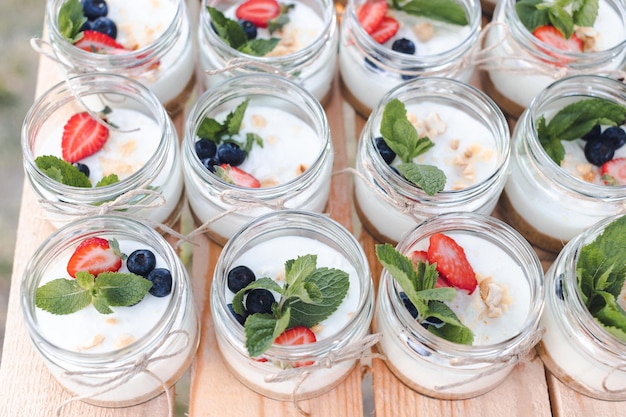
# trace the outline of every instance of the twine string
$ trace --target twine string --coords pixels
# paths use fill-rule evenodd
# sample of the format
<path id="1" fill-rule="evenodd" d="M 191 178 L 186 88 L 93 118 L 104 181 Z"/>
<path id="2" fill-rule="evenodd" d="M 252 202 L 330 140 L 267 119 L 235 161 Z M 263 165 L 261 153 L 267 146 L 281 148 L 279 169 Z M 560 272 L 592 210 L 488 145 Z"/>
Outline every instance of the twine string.
<path id="1" fill-rule="evenodd" d="M 225 63 L 223 67 L 212 70 L 204 70 L 205 74 L 209 76 L 212 76 L 230 72 L 234 73 L 237 69 L 246 68 L 252 68 L 286 78 L 294 78 L 291 74 L 273 65 L 261 62 L 256 62 L 246 58 L 233 58 Z"/>
<path id="2" fill-rule="evenodd" d="M 602 387 L 604 391 L 610 394 L 621 394 L 626 393 L 626 387 L 618 389 L 613 389 L 608 387 L 608 380 L 615 372 L 620 371 L 626 371 L 626 363 L 622 363 L 612 367 L 607 374 L 603 379 L 602 383 Z"/>

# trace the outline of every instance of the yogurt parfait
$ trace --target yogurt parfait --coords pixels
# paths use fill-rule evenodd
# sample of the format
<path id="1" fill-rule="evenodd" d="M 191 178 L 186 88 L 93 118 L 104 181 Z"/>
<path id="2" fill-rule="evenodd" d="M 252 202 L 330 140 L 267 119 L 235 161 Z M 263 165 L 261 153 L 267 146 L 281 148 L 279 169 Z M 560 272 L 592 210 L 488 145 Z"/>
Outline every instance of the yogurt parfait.
<path id="1" fill-rule="evenodd" d="M 367 260 L 359 244 L 348 231 L 328 217 L 314 213 L 288 210 L 268 214 L 255 219 L 243 228 L 226 244 L 216 265 L 211 293 L 211 307 L 218 345 L 227 366 L 240 381 L 254 391 L 271 398 L 282 400 L 304 399 L 317 396 L 337 386 L 355 366 L 360 355 L 368 355 L 373 341 L 367 334 L 373 313 L 373 288 Z"/>
<path id="2" fill-rule="evenodd" d="M 542 92 L 524 113 L 516 125 L 513 137 L 511 172 L 504 189 L 502 204 L 507 220 L 533 244 L 557 254 L 566 242 L 600 220 L 621 212 L 626 198 L 626 176 L 624 172 L 626 165 L 626 133 L 624 125 L 626 118 L 626 86 L 622 83 L 605 77 L 593 76 L 566 77 L 556 82 Z"/>
<path id="3" fill-rule="evenodd" d="M 198 324 L 187 273 L 172 247 L 154 230 L 134 220 L 116 216 L 97 216 L 74 222 L 58 230 L 37 249 L 25 271 L 21 294 L 22 310 L 33 344 L 51 373 L 64 388 L 78 399 L 100 406 L 125 407 L 138 404 L 158 395 L 175 383 L 190 365 L 198 343 Z"/>
<path id="4" fill-rule="evenodd" d="M 380 283 L 374 330 L 381 334 L 379 347 L 386 357 L 386 364 L 395 375 L 413 390 L 439 399 L 463 399 L 483 394 L 500 384 L 520 359 L 530 352 L 539 339 L 538 323 L 543 306 L 543 273 L 541 265 L 533 249 L 515 230 L 499 220 L 475 213 L 449 213 L 429 219 L 410 231 L 395 248 L 388 243 L 376 246 L 376 255 L 384 267 Z"/>
<path id="5" fill-rule="evenodd" d="M 55 57 L 66 70 L 77 72 L 110 72 L 125 75 L 136 79 L 150 88 L 165 106 L 171 116 L 181 113 L 193 91 L 195 84 L 194 48 L 191 36 L 191 26 L 184 0 L 50 0 L 47 7 L 49 35 Z"/>
<path id="6" fill-rule="evenodd" d="M 227 79 L 204 93 L 197 102 L 188 118 L 183 146 L 183 166 L 187 199 L 201 231 L 206 233 L 218 243 L 223 244 L 242 226 L 256 216 L 275 210 L 293 208 L 320 212 L 324 210 L 329 196 L 333 153 L 328 124 L 321 105 L 308 92 L 285 78 L 267 74 L 250 74 Z"/>
<path id="7" fill-rule="evenodd" d="M 119 75 L 95 73 L 73 77 L 52 87 L 35 102 L 25 118 L 22 133 L 22 147 L 26 174 L 47 216 L 57 227 L 79 217 L 115 211 L 144 219 L 153 224 L 172 225 L 180 215 L 183 180 L 178 149 L 178 138 L 172 123 L 164 108 L 153 93 L 137 81 Z"/>
<path id="8" fill-rule="evenodd" d="M 444 0 L 421 2 L 419 6 L 411 2 L 388 2 L 384 0 L 354 0 L 349 1 L 342 18 L 339 65 L 344 95 L 362 117 L 367 117 L 386 92 L 405 81 L 420 76 L 440 76 L 468 82 L 473 70 L 473 54 L 480 31 L 481 19 L 479 0 Z"/>
<path id="9" fill-rule="evenodd" d="M 555 80 L 567 76 L 586 74 L 603 74 L 613 78 L 624 77 L 620 70 L 626 55 L 626 5 L 621 1 L 610 0 L 550 2 L 548 6 L 533 0 L 506 0 L 499 3 L 494 13 L 493 22 L 486 37 L 484 48 L 486 55 L 482 83 L 486 92 L 495 100 L 505 113 L 516 118 L 529 106 L 533 98 Z"/>
<path id="10" fill-rule="evenodd" d="M 205 87 L 209 88 L 227 77 L 258 72 L 278 74 L 290 79 L 304 88 L 324 105 L 329 99 L 336 66 L 338 31 L 334 3 L 329 0 L 278 1 L 274 0 L 207 0 L 200 12 L 199 34 L 200 66 L 208 74 L 203 78 Z"/>
<path id="11" fill-rule="evenodd" d="M 355 201 L 357 212 L 365 227 L 381 241 L 397 243 L 405 232 L 429 217 L 450 211 L 472 211 L 489 214 L 493 211 L 505 181 L 509 158 L 509 132 L 504 116 L 493 102 L 479 90 L 458 81 L 432 77 L 422 77 L 399 86 L 386 95 L 370 116 L 362 132 L 356 160 Z"/>

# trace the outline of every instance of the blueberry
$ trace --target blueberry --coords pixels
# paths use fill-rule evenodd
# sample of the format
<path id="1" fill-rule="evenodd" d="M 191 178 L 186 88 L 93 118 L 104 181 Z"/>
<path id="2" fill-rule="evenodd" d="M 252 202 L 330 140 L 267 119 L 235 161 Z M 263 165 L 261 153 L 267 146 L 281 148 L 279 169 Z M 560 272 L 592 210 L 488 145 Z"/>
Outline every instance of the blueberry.
<path id="1" fill-rule="evenodd" d="M 149 291 L 151 294 L 157 297 L 164 297 L 171 293 L 172 287 L 172 278 L 171 274 L 169 270 L 164 268 L 155 268 L 150 272 L 146 278 L 151 281 L 153 285 Z"/>
<path id="2" fill-rule="evenodd" d="M 408 297 L 405 292 L 400 292 L 400 297 L 407 310 L 415 320 L 418 316 L 418 311 L 414 304 L 412 303 Z"/>
<path id="3" fill-rule="evenodd" d="M 215 171 L 215 165 L 219 165 L 219 161 L 217 159 L 213 158 L 206 158 L 201 160 L 202 165 L 210 172 L 214 173 Z"/>
<path id="4" fill-rule="evenodd" d="M 156 266 L 156 258 L 153 252 L 147 249 L 138 249 L 131 253 L 128 257 L 126 263 L 128 270 L 133 273 L 141 276 L 146 277 Z"/>
<path id="5" fill-rule="evenodd" d="M 247 314 L 243 316 L 236 313 L 233 308 L 232 304 L 228 303 L 230 304 L 227 305 L 230 312 L 241 325 L 244 325 L 247 317 Z"/>
<path id="6" fill-rule="evenodd" d="M 235 267 L 228 272 L 227 281 L 227 285 L 230 290 L 234 293 L 238 292 L 242 289 L 246 287 L 256 279 L 254 272 L 246 266 L 242 265 Z"/>
<path id="7" fill-rule="evenodd" d="M 589 132 L 582 136 L 582 139 L 586 141 L 594 139 L 599 139 L 601 135 L 601 126 L 598 124 L 593 127 Z"/>
<path id="8" fill-rule="evenodd" d="M 392 50 L 405 54 L 413 54 L 416 52 L 416 48 L 414 43 L 410 40 L 405 38 L 401 38 L 396 40 L 395 40 L 392 45 Z"/>
<path id="9" fill-rule="evenodd" d="M 626 131 L 625 131 L 619 127 L 615 126 L 611 126 L 604 130 L 601 136 L 602 140 L 608 142 L 612 146 L 614 150 L 621 148 L 626 142 Z"/>
<path id="10" fill-rule="evenodd" d="M 117 36 L 117 27 L 115 23 L 111 19 L 107 17 L 100 17 L 95 20 L 91 23 L 92 30 L 103 33 L 109 36 L 115 40 Z"/>
<path id="11" fill-rule="evenodd" d="M 195 152 L 199 159 L 214 158 L 216 154 L 217 150 L 217 146 L 215 142 L 211 140 L 207 139 L 201 139 L 195 142 Z"/>
<path id="12" fill-rule="evenodd" d="M 385 162 L 389 164 L 395 159 L 396 155 L 394 151 L 388 146 L 383 137 L 380 136 L 375 138 L 375 145 L 379 153 Z"/>
<path id="13" fill-rule="evenodd" d="M 584 153 L 587 161 L 594 165 L 598 166 L 602 166 L 606 162 L 613 159 L 614 153 L 614 149 L 610 142 L 599 139 L 601 140 L 590 140 L 585 143 L 584 149 Z"/>
<path id="14" fill-rule="evenodd" d="M 88 30 L 92 30 L 92 22 L 88 20 L 86 20 L 83 24 L 80 29 L 80 32 L 83 32 Z"/>
<path id="15" fill-rule="evenodd" d="M 77 169 L 87 177 L 91 176 L 90 175 L 90 171 L 89 167 L 85 164 L 77 162 L 73 164 Z"/>
<path id="16" fill-rule="evenodd" d="M 236 166 L 241 165 L 244 161 L 247 155 L 245 150 L 241 149 L 237 144 L 231 142 L 227 142 L 222 144 L 218 147 L 217 152 L 218 160 L 222 163 L 228 164 L 232 166 Z"/>
<path id="17" fill-rule="evenodd" d="M 275 299 L 272 293 L 268 290 L 260 288 L 257 288 L 250 291 L 247 295 L 245 304 L 247 312 L 250 314 L 260 313 L 269 314 L 273 311 L 271 308 L 273 303 L 275 303 Z"/>
<path id="18" fill-rule="evenodd" d="M 100 17 L 106 16 L 108 12 L 107 4 L 105 0 L 81 0 L 83 11 L 84 16 L 88 19 L 92 21 Z"/>
<path id="19" fill-rule="evenodd" d="M 248 40 L 252 40 L 256 38 L 257 36 L 257 29 L 256 25 L 252 22 L 247 20 L 242 20 L 239 22 L 247 36 Z"/>

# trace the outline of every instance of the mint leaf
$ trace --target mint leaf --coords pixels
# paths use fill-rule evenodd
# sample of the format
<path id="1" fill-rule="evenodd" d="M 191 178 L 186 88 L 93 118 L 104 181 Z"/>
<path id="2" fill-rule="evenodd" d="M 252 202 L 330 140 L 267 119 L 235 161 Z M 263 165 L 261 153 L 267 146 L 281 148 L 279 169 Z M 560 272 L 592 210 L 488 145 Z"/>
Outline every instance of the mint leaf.
<path id="1" fill-rule="evenodd" d="M 202 139 L 208 139 L 213 141 L 219 143 L 221 139 L 221 135 L 225 132 L 224 128 L 221 123 L 211 118 L 205 117 L 200 124 L 197 132 L 197 136 Z"/>
<path id="2" fill-rule="evenodd" d="M 84 188 L 91 188 L 92 185 L 88 178 L 73 165 L 56 156 L 48 155 L 36 157 L 35 163 L 40 170 L 49 177 L 56 181 L 69 186 Z"/>
<path id="3" fill-rule="evenodd" d="M 586 27 L 593 27 L 598 13 L 598 0 L 565 0 L 555 1 L 533 0 L 518 0 L 515 5 L 515 9 L 518 16 L 523 25 L 532 33 L 540 26 L 550 25 L 556 28 L 568 39 L 572 36 L 574 29 L 574 25 Z"/>
<path id="4" fill-rule="evenodd" d="M 550 24 L 549 9 L 537 7 L 543 4 L 543 0 L 521 0 L 515 3 L 515 9 L 519 19 L 526 28 L 532 33 L 537 27 Z"/>
<path id="5" fill-rule="evenodd" d="M 297 285 L 299 281 L 302 281 L 316 270 L 317 255 L 308 255 L 302 256 L 294 260 L 288 260 L 285 264 L 285 270 L 286 282 L 289 286 L 293 286 Z"/>
<path id="6" fill-rule="evenodd" d="M 460 321 L 454 312 L 445 304 L 438 301 L 429 303 L 429 317 L 435 317 L 442 321 L 445 325 L 437 326 L 429 325 L 427 329 L 432 333 L 440 337 L 453 342 L 466 345 L 471 345 L 474 339 L 474 335 L 472 331 L 460 322 Z"/>
<path id="7" fill-rule="evenodd" d="M 236 49 L 243 53 L 254 56 L 265 56 L 275 48 L 278 43 L 279 43 L 280 39 L 276 38 L 265 39 L 257 38 L 256 39 L 250 40 L 243 45 Z"/>
<path id="8" fill-rule="evenodd" d="M 96 185 L 96 187 L 101 187 L 111 185 L 119 182 L 119 177 L 115 174 L 110 174 L 100 179 Z"/>
<path id="9" fill-rule="evenodd" d="M 105 296 L 97 294 L 98 295 L 94 295 L 92 299 L 92 303 L 95 309 L 101 314 L 105 314 L 105 315 L 114 313 L 115 312 L 111 309 L 107 299 Z"/>
<path id="10" fill-rule="evenodd" d="M 93 275 L 86 271 L 80 271 L 76 273 L 76 281 L 81 288 L 88 290 L 92 290 L 94 287 L 94 282 L 95 278 Z"/>
<path id="11" fill-rule="evenodd" d="M 91 303 L 91 295 L 89 290 L 81 286 L 77 281 L 63 278 L 59 278 L 51 281 L 38 288 L 35 294 L 35 306 L 56 315 L 64 315 L 73 313 L 82 309 Z"/>
<path id="12" fill-rule="evenodd" d="M 238 105 L 234 111 L 228 114 L 225 120 L 224 125 L 226 128 L 226 133 L 231 136 L 238 134 L 240 130 L 241 126 L 247 107 L 249 103 L 250 99 L 246 99 Z"/>
<path id="13" fill-rule="evenodd" d="M 423 165 L 412 163 L 402 164 L 397 166 L 397 168 L 407 180 L 408 180 L 422 188 L 425 193 L 432 196 L 444 189 L 446 181 L 445 173 L 435 166 L 429 165 Z"/>
<path id="14" fill-rule="evenodd" d="M 575 25 L 585 27 L 592 27 L 594 24 L 598 14 L 599 4 L 599 0 L 583 0 L 578 2 L 574 2 L 574 5 L 579 4 L 579 7 L 573 9 L 573 20 Z"/>
<path id="15" fill-rule="evenodd" d="M 212 7 L 206 6 L 211 18 L 212 25 L 218 35 L 227 45 L 244 53 L 254 56 L 263 56 L 270 52 L 274 49 L 279 40 L 274 38 L 269 39 L 259 39 L 249 40 L 244 30 L 238 22 L 228 18 L 220 11 Z"/>
<path id="16" fill-rule="evenodd" d="M 128 306 L 139 303 L 148 292 L 152 286 L 152 282 L 138 275 L 131 273 L 103 272 L 98 275 L 95 284 L 95 288 L 106 300 L 110 306 Z"/>
<path id="17" fill-rule="evenodd" d="M 463 26 L 468 24 L 467 16 L 464 9 L 460 4 L 453 0 L 413 0 L 400 4 L 398 0 L 394 0 L 392 5 L 395 9 L 403 11 L 408 14 L 425 17 L 457 25 Z"/>
<path id="18" fill-rule="evenodd" d="M 566 39 L 569 39 L 572 35 L 574 31 L 574 23 L 573 18 L 565 9 L 557 7 L 553 7 L 549 9 L 549 15 L 550 23 L 563 34 Z"/>
<path id="19" fill-rule="evenodd" d="M 68 0 L 63 4 L 59 10 L 58 21 L 58 25 L 61 35 L 67 39 L 70 43 L 74 43 L 81 39 L 83 35 L 80 29 L 87 19 L 84 15 L 83 8 L 80 0 Z"/>
<path id="20" fill-rule="evenodd" d="M 251 358 L 259 356 L 271 346 L 275 338 L 275 331 L 279 321 L 273 316 L 269 314 L 265 314 L 256 313 L 247 317 L 245 324 L 246 347 Z"/>

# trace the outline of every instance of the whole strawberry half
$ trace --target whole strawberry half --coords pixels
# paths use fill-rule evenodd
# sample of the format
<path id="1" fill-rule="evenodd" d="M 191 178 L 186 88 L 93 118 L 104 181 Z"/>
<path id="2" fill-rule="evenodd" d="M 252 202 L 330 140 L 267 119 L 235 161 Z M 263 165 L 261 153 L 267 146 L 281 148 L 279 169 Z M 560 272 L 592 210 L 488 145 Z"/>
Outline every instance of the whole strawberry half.
<path id="1" fill-rule="evenodd" d="M 601 170 L 602 181 L 606 184 L 615 186 L 626 185 L 626 158 L 622 157 L 620 158 L 615 158 L 611 160 L 606 162 L 602 165 Z"/>
<path id="2" fill-rule="evenodd" d="M 399 28 L 399 24 L 393 17 L 385 16 L 381 22 L 378 26 L 370 35 L 377 43 L 382 44 L 392 38 L 397 32 Z"/>
<path id="3" fill-rule="evenodd" d="M 427 252 L 429 263 L 437 263 L 437 270 L 442 278 L 451 285 L 457 288 L 466 290 L 471 294 L 478 285 L 475 273 L 467 258 L 463 249 L 453 238 L 441 233 L 436 233 L 430 237 L 430 244 Z"/>
<path id="4" fill-rule="evenodd" d="M 245 171 L 237 167 L 226 164 L 222 164 L 221 168 L 225 170 L 227 176 L 237 185 L 242 187 L 251 188 L 260 188 L 261 186 L 259 180 L 252 175 Z"/>
<path id="5" fill-rule="evenodd" d="M 361 26 L 368 34 L 372 34 L 380 25 L 384 18 L 388 9 L 388 5 L 386 0 L 368 0 L 360 6 L 357 12 L 357 18 Z"/>
<path id="6" fill-rule="evenodd" d="M 268 22 L 276 17 L 280 14 L 281 8 L 279 4 L 276 0 L 248 0 L 238 6 L 235 13 L 238 20 L 246 20 L 252 22 L 256 27 L 264 28 L 268 26 Z"/>
<path id="7" fill-rule="evenodd" d="M 583 52 L 583 43 L 574 33 L 568 40 L 555 26 L 545 25 L 536 28 L 533 32 L 533 35 L 541 41 L 557 49 L 567 52 L 574 52 L 579 53 Z M 556 56 L 551 51 L 544 51 L 547 53 L 558 58 L 560 58 L 563 64 L 567 64 L 568 58 Z"/>
<path id="8" fill-rule="evenodd" d="M 84 51 L 97 53 L 106 52 L 110 50 L 115 51 L 123 51 L 125 50 L 124 46 L 115 41 L 113 38 L 101 32 L 90 30 L 84 30 L 82 38 L 73 44 Z"/>
<path id="9" fill-rule="evenodd" d="M 304 326 L 297 326 L 286 330 L 277 337 L 274 342 L 280 345 L 291 346 L 314 343 L 316 342 L 316 337 L 312 330 Z M 294 367 L 310 366 L 315 362 L 311 361 L 299 361 L 294 364 Z"/>
<path id="10" fill-rule="evenodd" d="M 122 267 L 122 256 L 118 249 L 112 247 L 110 242 L 105 239 L 97 237 L 91 237 L 82 241 L 71 256 L 67 266 L 67 271 L 71 277 L 75 278 L 77 273 L 82 271 L 86 271 L 95 276 L 103 272 L 116 272 Z"/>
<path id="11" fill-rule="evenodd" d="M 93 154 L 102 148 L 106 142 L 109 136 L 109 129 L 105 126 L 97 121 L 88 112 L 82 112 L 73 115 L 64 126 L 61 146 L 62 148 L 62 156 L 64 160 L 70 163 L 75 163 Z"/>

